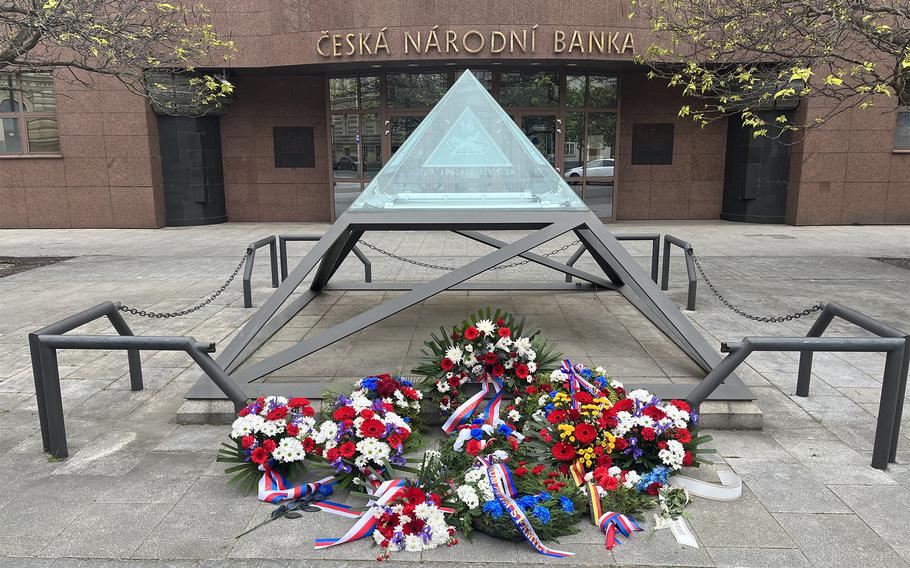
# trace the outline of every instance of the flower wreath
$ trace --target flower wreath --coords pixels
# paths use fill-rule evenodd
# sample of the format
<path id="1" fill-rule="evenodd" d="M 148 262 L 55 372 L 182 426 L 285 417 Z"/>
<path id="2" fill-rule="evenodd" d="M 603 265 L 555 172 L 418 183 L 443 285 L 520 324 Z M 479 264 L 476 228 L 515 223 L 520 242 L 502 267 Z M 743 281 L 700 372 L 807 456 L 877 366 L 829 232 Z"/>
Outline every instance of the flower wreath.
<path id="1" fill-rule="evenodd" d="M 476 419 L 470 424 L 462 425 L 454 436 L 442 444 L 441 451 L 441 459 L 449 471 L 456 472 L 463 472 L 472 467 L 478 455 L 494 453 L 498 454 L 501 459 L 520 459 L 524 456 L 523 435 L 518 432 L 510 425 L 500 420 L 494 425 L 486 424 L 480 419 Z"/>
<path id="2" fill-rule="evenodd" d="M 351 397 L 362 395 L 372 401 L 379 400 L 392 406 L 395 413 L 410 425 L 411 435 L 406 439 L 405 450 L 415 449 L 420 446 L 420 434 L 424 429 L 424 425 L 421 410 L 422 392 L 415 388 L 411 382 L 398 376 L 388 374 L 379 375 L 362 378 L 355 383 Z"/>

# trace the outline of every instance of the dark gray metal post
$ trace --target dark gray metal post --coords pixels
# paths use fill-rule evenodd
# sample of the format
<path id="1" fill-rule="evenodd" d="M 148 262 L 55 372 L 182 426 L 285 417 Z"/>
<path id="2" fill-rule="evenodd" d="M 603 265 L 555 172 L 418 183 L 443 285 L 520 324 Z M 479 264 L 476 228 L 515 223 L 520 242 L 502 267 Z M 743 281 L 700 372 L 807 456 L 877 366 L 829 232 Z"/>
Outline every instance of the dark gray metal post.
<path id="1" fill-rule="evenodd" d="M 730 352 L 730 354 L 719 362 L 692 390 L 686 398 L 692 405 L 698 406 L 707 399 L 714 390 L 722 384 L 751 353 L 752 349 L 748 338 L 743 340 L 742 346 Z"/>
<path id="2" fill-rule="evenodd" d="M 46 451 L 56 458 L 62 459 L 68 457 L 68 451 L 65 428 L 59 372 L 56 349 L 39 344 L 38 355 L 41 369 L 40 378 L 42 385 L 39 407 L 44 406 L 45 410 L 45 424 L 44 429 L 47 433 Z"/>
<path id="3" fill-rule="evenodd" d="M 886 469 L 891 457 L 892 446 L 897 442 L 892 436 L 899 431 L 900 416 L 897 414 L 898 400 L 902 382 L 901 373 L 904 356 L 904 347 L 899 350 L 893 351 L 887 353 L 881 394 L 873 449 L 872 466 L 877 469 Z"/>
<path id="4" fill-rule="evenodd" d="M 42 369 L 40 344 L 36 333 L 29 333 L 28 339 L 32 364 L 33 377 L 36 393 L 36 400 L 38 408 L 40 428 L 41 433 L 44 452 L 51 452 L 50 440 L 50 436 L 48 428 L 48 419 L 45 401 L 44 382 Z"/>
<path id="5" fill-rule="evenodd" d="M 243 285 L 243 290 L 244 308 L 252 308 L 251 285 L 252 273 L 255 260 L 256 252 L 259 248 L 268 245 L 270 249 L 270 265 L 272 281 L 272 287 L 276 289 L 279 285 L 279 275 L 278 256 L 276 242 L 276 237 L 273 235 L 256 241 L 250 244 L 247 248 L 246 260 L 244 268 Z"/>
<path id="6" fill-rule="evenodd" d="M 269 240 L 270 258 L 270 266 L 272 281 L 272 288 L 277 288 L 279 285 L 279 271 L 276 239 L 273 235 Z"/>
<path id="7" fill-rule="evenodd" d="M 665 237 L 663 247 L 662 269 L 660 289 L 665 291 L 668 290 L 669 280 L 670 247 L 670 241 Z"/>
<path id="8" fill-rule="evenodd" d="M 660 251 L 660 234 L 632 234 L 628 235 L 614 235 L 618 241 L 651 241 L 652 245 L 651 256 L 651 278 L 656 284 L 658 282 Z"/>
<path id="9" fill-rule="evenodd" d="M 670 235 L 664 235 L 664 247 L 663 270 L 661 281 L 661 290 L 668 290 L 669 278 L 670 244 L 677 246 L 683 250 L 687 273 L 688 282 L 687 297 L 687 309 L 690 311 L 695 311 L 697 290 L 697 279 L 693 256 L 693 248 L 691 244 L 687 242 Z"/>
<path id="10" fill-rule="evenodd" d="M 356 245 L 352 247 L 352 251 L 359 260 L 361 261 L 364 266 L 364 280 L 367 284 L 372 282 L 371 265 L 371 261 Z"/>
<path id="11" fill-rule="evenodd" d="M 800 353 L 800 357 L 796 390 L 796 396 L 809 397 L 813 359 L 814 353 L 810 351 Z M 825 304 L 818 317 L 806 335 L 808 337 L 820 337 L 830 324 L 834 317 L 834 313 L 827 303 Z"/>
<path id="12" fill-rule="evenodd" d="M 896 402 L 895 414 L 896 418 L 893 423 L 891 443 L 889 454 L 889 462 L 896 462 L 896 455 L 900 432 L 902 413 L 908 378 L 908 371 L 910 371 L 910 335 L 905 337 L 905 345 L 903 351 L 903 358 L 900 371 L 899 389 L 895 398 Z"/>
<path id="13" fill-rule="evenodd" d="M 584 244 L 581 244 L 577 250 L 571 256 L 566 263 L 566 265 L 572 267 L 577 262 L 587 249 Z M 571 274 L 567 272 L 565 280 L 567 283 L 571 283 L 573 278 Z"/>
<path id="14" fill-rule="evenodd" d="M 133 349 L 127 351 L 128 360 L 130 375 L 131 390 L 136 391 L 141 391 L 144 387 L 143 381 L 140 350 Z M 121 336 L 135 336 L 118 310 L 112 310 L 107 316 L 112 325 Z M 119 308 L 119 302 L 115 305 Z"/>

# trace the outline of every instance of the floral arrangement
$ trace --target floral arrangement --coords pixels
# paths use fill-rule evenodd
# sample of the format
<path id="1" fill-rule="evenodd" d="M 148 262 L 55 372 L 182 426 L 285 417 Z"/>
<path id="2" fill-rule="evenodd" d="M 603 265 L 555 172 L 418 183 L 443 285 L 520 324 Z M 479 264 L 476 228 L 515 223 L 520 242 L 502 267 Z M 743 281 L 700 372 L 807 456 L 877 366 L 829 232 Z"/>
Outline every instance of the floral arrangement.
<path id="1" fill-rule="evenodd" d="M 524 449 L 520 442 L 524 441 L 524 436 L 502 420 L 498 420 L 495 425 L 486 424 L 482 419 L 475 419 L 472 423 L 460 426 L 458 431 L 448 442 L 443 444 L 441 449 L 442 461 L 450 471 L 463 472 L 473 466 L 477 456 L 481 454 L 494 454 L 501 460 L 512 459 L 520 459 L 524 453 Z"/>
<path id="2" fill-rule="evenodd" d="M 455 529 L 447 524 L 444 511 L 441 507 L 438 495 L 425 493 L 420 487 L 407 487 L 400 496 L 375 510 L 374 514 L 378 519 L 373 535 L 374 541 L 385 551 L 376 560 L 388 559 L 391 552 L 401 551 L 416 552 L 433 549 L 442 545 L 452 546 L 458 542 L 455 536 Z"/>
<path id="3" fill-rule="evenodd" d="M 236 464 L 225 469 L 226 473 L 234 475 L 229 481 L 247 491 L 255 488 L 264 470 L 271 469 L 288 478 L 297 478 L 305 469 L 303 465 L 307 455 L 306 442 L 315 429 L 315 411 L 307 398 L 287 398 L 279 396 L 259 397 L 240 410 L 231 427 L 231 443 L 223 443 L 217 457 L 218 461 Z"/>
<path id="4" fill-rule="evenodd" d="M 440 336 L 433 334 L 430 341 L 425 342 L 424 362 L 413 371 L 427 378 L 426 387 L 441 412 L 449 413 L 459 408 L 467 399 L 465 385 L 478 382 L 484 388 L 516 394 L 523 392 L 524 387 L 535 382 L 535 374 L 551 369 L 558 357 L 553 348 L 536 332 L 529 334 L 524 333 L 524 319 L 517 320 L 510 314 L 498 309 L 493 312 L 488 308 L 472 315 L 459 326 L 454 326 L 448 335 L 442 327 Z M 482 401 L 482 394 L 472 407 L 465 409 L 465 416 L 460 416 L 456 423 L 469 419 Z M 498 408 L 488 407 L 484 412 L 498 413 Z M 523 416 L 516 416 L 514 422 L 520 422 Z"/>
<path id="5" fill-rule="evenodd" d="M 372 401 L 379 399 L 383 402 L 392 405 L 395 413 L 404 419 L 410 426 L 413 435 L 422 429 L 421 404 L 423 397 L 422 392 L 416 389 L 411 382 L 400 377 L 387 374 L 382 374 L 363 378 L 354 383 L 354 392 L 360 391 L 366 398 Z M 417 438 L 413 436 L 408 438 L 409 442 Z"/>

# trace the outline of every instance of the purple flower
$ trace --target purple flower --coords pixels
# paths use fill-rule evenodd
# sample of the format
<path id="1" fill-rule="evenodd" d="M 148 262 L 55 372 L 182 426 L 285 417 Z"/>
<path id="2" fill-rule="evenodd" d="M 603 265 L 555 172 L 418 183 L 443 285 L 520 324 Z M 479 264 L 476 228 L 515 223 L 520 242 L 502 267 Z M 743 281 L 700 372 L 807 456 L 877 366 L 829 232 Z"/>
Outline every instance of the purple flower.
<path id="1" fill-rule="evenodd" d="M 336 473 L 348 473 L 352 471 L 352 467 L 347 464 L 340 458 L 338 458 L 334 461 L 331 464 L 335 470 Z"/>

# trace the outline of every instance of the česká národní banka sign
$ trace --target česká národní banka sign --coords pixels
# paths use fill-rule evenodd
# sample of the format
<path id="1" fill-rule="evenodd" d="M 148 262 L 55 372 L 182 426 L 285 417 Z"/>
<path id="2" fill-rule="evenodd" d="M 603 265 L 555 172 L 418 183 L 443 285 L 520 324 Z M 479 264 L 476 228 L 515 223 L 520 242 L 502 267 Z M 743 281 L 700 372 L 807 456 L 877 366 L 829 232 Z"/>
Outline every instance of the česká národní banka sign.
<path id="1" fill-rule="evenodd" d="M 363 31 L 339 33 L 323 32 L 316 42 L 316 50 L 322 57 L 336 57 L 382 55 L 471 54 L 536 53 L 540 41 L 538 25 L 532 27 L 505 31 L 497 30 L 490 31 L 441 29 L 437 26 L 424 30 L 394 32 L 401 35 L 390 45 L 389 40 L 392 33 L 386 27 L 373 31 Z M 553 36 L 549 46 L 553 54 L 635 54 L 634 40 L 631 32 L 600 30 L 556 30 L 547 33 Z"/>

